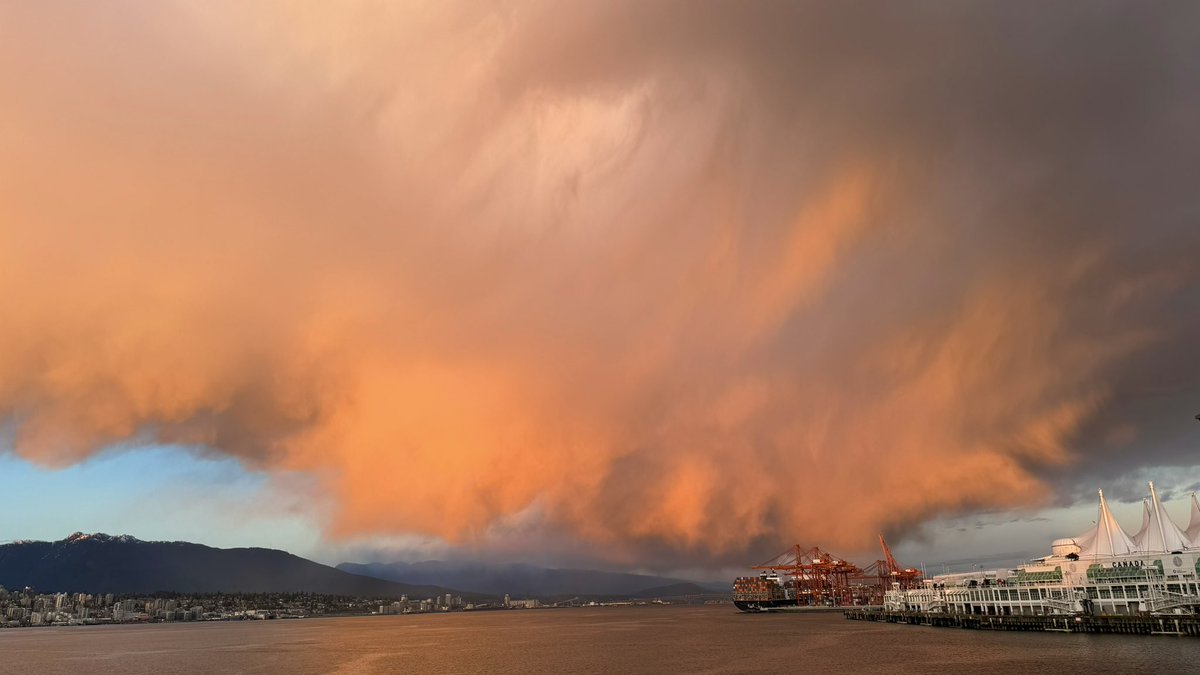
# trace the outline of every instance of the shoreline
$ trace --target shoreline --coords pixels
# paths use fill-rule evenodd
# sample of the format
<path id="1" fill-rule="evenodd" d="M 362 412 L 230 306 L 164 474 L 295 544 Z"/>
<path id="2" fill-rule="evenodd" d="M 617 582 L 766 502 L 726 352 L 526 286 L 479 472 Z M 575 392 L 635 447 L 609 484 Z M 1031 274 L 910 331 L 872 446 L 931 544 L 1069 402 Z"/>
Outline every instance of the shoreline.
<path id="1" fill-rule="evenodd" d="M 428 616 L 441 616 L 482 613 L 493 614 L 503 612 L 518 614 L 548 610 L 638 608 L 681 606 L 696 606 L 696 603 L 633 603 L 615 602 L 602 604 L 570 606 L 545 606 L 534 608 L 513 608 L 495 607 L 445 612 L 415 612 L 396 614 L 380 614 L 376 612 L 349 613 L 261 618 L 230 617 L 187 621 L 168 621 L 160 620 L 81 623 L 59 623 L 39 625 L 0 626 L 0 634 L 10 631 L 19 631 L 33 629 L 72 629 L 108 627 L 191 626 L 209 624 L 288 622 L 303 620 L 345 619 L 381 617 Z M 822 613 L 833 613 L 841 608 L 813 608 Z"/>

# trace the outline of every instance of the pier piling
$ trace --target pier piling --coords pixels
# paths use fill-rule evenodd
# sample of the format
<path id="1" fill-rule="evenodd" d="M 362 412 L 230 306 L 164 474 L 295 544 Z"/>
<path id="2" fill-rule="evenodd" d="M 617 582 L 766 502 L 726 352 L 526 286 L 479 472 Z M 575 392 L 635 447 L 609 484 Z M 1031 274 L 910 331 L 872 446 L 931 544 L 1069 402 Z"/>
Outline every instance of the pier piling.
<path id="1" fill-rule="evenodd" d="M 1166 617 L 1154 616 L 1080 615 L 999 616 L 852 609 L 844 611 L 844 617 L 849 620 L 870 621 L 939 627 L 951 627 L 965 629 L 1009 631 L 1053 631 L 1057 632 L 1172 635 L 1200 637 L 1200 617 L 1188 615 Z"/>

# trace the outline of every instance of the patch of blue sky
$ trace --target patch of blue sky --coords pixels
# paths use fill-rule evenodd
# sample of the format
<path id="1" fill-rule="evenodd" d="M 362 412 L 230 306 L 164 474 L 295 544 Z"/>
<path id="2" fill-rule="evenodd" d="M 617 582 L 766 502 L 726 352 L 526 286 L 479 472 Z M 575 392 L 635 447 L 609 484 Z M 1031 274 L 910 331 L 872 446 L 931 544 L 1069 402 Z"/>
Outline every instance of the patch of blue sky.
<path id="1" fill-rule="evenodd" d="M 129 534 L 145 540 L 186 540 L 220 547 L 257 546 L 285 549 L 305 556 L 319 548 L 319 533 L 312 515 L 287 500 L 264 474 L 248 471 L 235 459 L 207 456 L 179 446 L 151 445 L 110 450 L 67 468 L 51 469 L 32 464 L 10 453 L 0 453 L 0 480 L 7 505 L 0 517 L 0 541 L 19 539 L 58 540 L 75 531 Z"/>

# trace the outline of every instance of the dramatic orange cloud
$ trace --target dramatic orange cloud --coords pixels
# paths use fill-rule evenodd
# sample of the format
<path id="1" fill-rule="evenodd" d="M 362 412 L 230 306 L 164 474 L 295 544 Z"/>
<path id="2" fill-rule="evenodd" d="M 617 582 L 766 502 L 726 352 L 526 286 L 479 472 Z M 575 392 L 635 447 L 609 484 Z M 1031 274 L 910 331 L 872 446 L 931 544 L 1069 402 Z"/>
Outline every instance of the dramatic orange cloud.
<path id="1" fill-rule="evenodd" d="M 850 551 L 936 515 L 1047 502 L 1050 483 L 1090 454 L 1114 451 L 1098 438 L 1147 423 L 1128 404 L 1159 365 L 1146 353 L 1176 354 L 1198 331 L 1177 309 L 1195 306 L 1197 237 L 1179 211 L 1191 192 L 1176 170 L 1195 165 L 1195 118 L 1159 119 L 1160 107 L 1095 109 L 1096 95 L 1173 101 L 1176 112 L 1197 104 L 1158 73 L 1158 49 L 1100 23 L 1059 16 L 1035 27 L 995 9 L 871 13 L 713 3 L 509 3 L 494 7 L 440 3 L 124 3 L 14 3 L 0 10 L 0 414 L 13 452 L 48 466 L 69 466 L 114 443 L 169 441 L 236 457 L 253 470 L 312 474 L 333 536 L 413 533 L 489 545 L 513 526 L 574 538 L 619 561 L 649 550 L 721 561 L 799 541 Z M 1057 66 L 1088 61 L 1058 38 L 1095 30 L 1132 69 L 1062 82 Z M 1133 183 L 1153 166 L 1158 183 Z"/>

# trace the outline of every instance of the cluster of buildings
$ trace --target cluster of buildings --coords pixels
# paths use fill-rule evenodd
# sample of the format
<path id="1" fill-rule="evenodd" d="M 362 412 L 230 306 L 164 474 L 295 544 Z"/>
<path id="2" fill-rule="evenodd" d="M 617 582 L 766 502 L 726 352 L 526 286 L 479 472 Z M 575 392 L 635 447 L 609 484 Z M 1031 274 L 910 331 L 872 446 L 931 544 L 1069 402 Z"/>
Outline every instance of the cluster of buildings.
<path id="1" fill-rule="evenodd" d="M 88 594 L 80 594 L 70 595 L 63 593 L 48 595 L 37 595 L 31 591 L 11 592 L 0 586 L 0 626 L 48 625 L 55 623 L 82 623 L 92 618 L 95 607 L 105 602 L 113 603 L 112 595 L 97 599 Z"/>
<path id="2" fill-rule="evenodd" d="M 440 596 L 418 600 L 410 600 L 407 595 L 402 595 L 400 600 L 387 604 L 380 604 L 376 613 L 380 615 L 389 615 L 446 611 L 475 609 L 476 605 L 467 603 L 465 605 L 461 596 L 453 596 L 448 592 L 444 597 Z"/>
<path id="3" fill-rule="evenodd" d="M 984 570 L 967 573 L 937 575 L 915 588 L 895 587 L 884 595 L 887 610 L 1004 616 L 1011 615 L 1087 614 L 1130 615 L 1195 614 L 1200 611 L 1200 504 L 1192 494 L 1190 522 L 1186 529 L 1179 527 L 1166 512 L 1152 483 L 1144 501 L 1141 527 L 1130 536 L 1114 518 L 1101 490 L 1096 525 L 1081 535 L 1052 541 L 1051 554 L 1010 570 Z"/>
<path id="4" fill-rule="evenodd" d="M 128 623 L 272 619 L 371 613 L 386 615 L 490 609 L 530 609 L 542 607 L 538 599 L 512 599 L 506 595 L 502 603 L 465 603 L 462 597 L 450 594 L 424 599 L 409 599 L 407 595 L 394 602 L 380 604 L 378 599 L 298 593 L 246 594 L 211 594 L 162 596 L 122 596 L 111 594 L 62 593 L 42 594 L 31 589 L 9 590 L 0 587 L 0 628 L 34 626 Z"/>
<path id="5" fill-rule="evenodd" d="M 507 594 L 505 594 L 503 602 L 503 607 L 510 609 L 535 609 L 541 607 L 541 602 L 537 599 L 513 599 Z"/>
<path id="6" fill-rule="evenodd" d="M 120 596 L 112 594 L 61 593 L 47 594 L 38 593 L 32 589 L 10 590 L 0 587 L 0 628 L 32 626 L 154 622 L 244 620 L 369 613 L 376 605 L 373 599 L 298 593 L 244 594 L 214 594 L 161 596 Z"/>
<path id="7" fill-rule="evenodd" d="M 443 596 L 418 600 L 409 599 L 407 595 L 402 596 L 400 600 L 387 604 L 380 604 L 375 613 L 381 615 L 391 615 L 433 612 L 464 611 L 490 609 L 534 609 L 543 606 L 538 599 L 513 599 L 506 593 L 501 605 L 490 603 L 464 603 L 463 598 L 448 593 Z"/>

